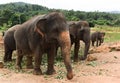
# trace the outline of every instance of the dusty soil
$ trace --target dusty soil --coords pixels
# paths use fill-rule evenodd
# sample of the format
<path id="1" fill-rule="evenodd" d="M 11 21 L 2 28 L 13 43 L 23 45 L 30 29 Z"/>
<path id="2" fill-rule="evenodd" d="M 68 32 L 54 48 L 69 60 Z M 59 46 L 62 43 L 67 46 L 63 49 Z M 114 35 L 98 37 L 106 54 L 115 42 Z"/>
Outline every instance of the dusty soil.
<path id="1" fill-rule="evenodd" d="M 63 78 L 54 78 L 59 75 L 57 73 L 54 75 L 49 76 L 44 74 L 40 76 L 33 75 L 32 73 L 15 72 L 15 71 L 5 68 L 7 67 L 1 68 L 0 69 L 0 83 L 120 83 L 120 48 L 120 42 L 115 42 L 113 43 L 107 43 L 103 44 L 99 47 L 91 47 L 90 52 L 88 59 L 84 61 L 80 61 L 77 63 L 72 63 L 73 70 L 75 75 L 73 79 L 71 80 L 67 80 L 64 73 L 64 75 Z M 4 54 L 2 39 L 0 37 L 0 55 L 3 56 Z M 55 67 L 56 71 L 58 71 L 62 68 Z M 23 70 L 26 71 L 31 71 L 33 70 L 28 70 L 24 68 Z M 65 69 L 66 68 L 63 68 L 63 72 Z M 2 60 L 1 58 L 0 60 Z M 63 64 L 62 62 L 61 64 Z"/>

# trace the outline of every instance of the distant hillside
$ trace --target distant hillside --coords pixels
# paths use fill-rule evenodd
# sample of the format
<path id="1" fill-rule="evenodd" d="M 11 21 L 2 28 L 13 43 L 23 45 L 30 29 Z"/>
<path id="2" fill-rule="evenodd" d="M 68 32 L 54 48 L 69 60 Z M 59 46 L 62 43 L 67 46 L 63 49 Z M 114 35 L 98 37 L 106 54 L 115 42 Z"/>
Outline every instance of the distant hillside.
<path id="1" fill-rule="evenodd" d="M 120 14 L 120 11 L 111 11 L 110 13 Z"/>
<path id="2" fill-rule="evenodd" d="M 24 22 L 30 18 L 31 17 L 35 15 L 48 13 L 49 11 L 50 10 L 46 7 L 40 6 L 41 5 L 30 4 L 22 2 L 14 2 L 16 3 L 1 4 L 0 5 L 0 26 L 5 26 L 3 25 L 10 27 L 8 26 L 12 26 L 16 24 L 20 24 Z"/>
<path id="3" fill-rule="evenodd" d="M 31 11 L 35 12 L 33 11 L 43 11 L 41 12 L 46 11 L 48 11 L 48 9 L 49 8 L 38 5 L 30 4 L 22 2 L 15 2 L 15 3 L 1 4 L 0 6 L 0 10 L 8 9 L 15 12 L 19 12 L 22 13 Z"/>
<path id="4" fill-rule="evenodd" d="M 74 21 L 85 20 L 89 22 L 91 26 L 92 25 L 94 28 L 94 25 L 103 25 L 116 26 L 120 26 L 120 13 L 116 12 L 117 11 L 109 12 L 101 12 L 97 11 L 93 12 L 77 11 L 71 10 L 53 9 L 50 9 L 46 7 L 44 7 L 40 5 L 31 4 L 27 3 L 19 2 L 14 2 L 16 3 L 0 4 L 0 29 L 1 27 L 5 28 L 9 28 L 9 27 L 14 25 L 17 24 L 21 24 L 30 18 L 36 15 L 43 14 L 45 14 L 52 11 L 58 11 L 63 12 L 65 16 L 67 21 Z"/>

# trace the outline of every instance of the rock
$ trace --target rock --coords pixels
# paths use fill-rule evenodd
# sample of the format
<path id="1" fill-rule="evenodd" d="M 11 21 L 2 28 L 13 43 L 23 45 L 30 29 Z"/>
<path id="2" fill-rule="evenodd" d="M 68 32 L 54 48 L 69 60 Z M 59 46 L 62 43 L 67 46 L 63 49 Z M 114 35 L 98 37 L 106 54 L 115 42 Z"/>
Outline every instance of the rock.
<path id="1" fill-rule="evenodd" d="M 88 55 L 87 59 L 85 60 L 90 61 L 94 61 L 98 59 L 96 57 L 92 55 Z"/>
<path id="2" fill-rule="evenodd" d="M 90 54 L 97 53 L 106 52 L 110 52 L 110 48 L 108 48 L 108 45 L 101 45 L 103 46 L 96 47 L 92 47 L 89 51 Z"/>
<path id="3" fill-rule="evenodd" d="M 120 47 L 118 47 L 117 46 L 116 51 L 120 51 Z"/>

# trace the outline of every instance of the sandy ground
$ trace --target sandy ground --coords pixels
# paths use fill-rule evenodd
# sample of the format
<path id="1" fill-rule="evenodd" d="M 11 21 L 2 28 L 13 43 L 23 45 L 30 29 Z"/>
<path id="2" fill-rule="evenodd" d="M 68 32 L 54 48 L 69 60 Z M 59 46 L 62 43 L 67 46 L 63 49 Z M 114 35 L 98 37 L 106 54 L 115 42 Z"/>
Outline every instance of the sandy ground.
<path id="1" fill-rule="evenodd" d="M 120 52 L 119 50 L 120 42 L 116 42 L 118 43 L 110 43 L 104 44 L 101 46 L 97 48 L 93 48 L 93 46 L 90 50 L 90 54 L 88 55 L 93 57 L 95 61 L 80 61 L 77 63 L 72 63 L 73 70 L 75 75 L 73 79 L 71 80 L 67 80 L 65 76 L 61 79 L 56 79 L 55 76 L 59 73 L 57 73 L 54 75 L 49 76 L 44 74 L 45 75 L 38 76 L 34 75 L 31 73 L 25 73 L 17 72 L 17 73 L 13 71 L 6 68 L 0 68 L 0 83 L 120 83 Z M 2 55 L 4 54 L 3 51 L 3 46 L 1 43 L 0 47 L 1 47 L 0 51 Z M 59 68 L 56 68 L 56 70 L 57 72 Z M 30 71 L 32 70 L 27 70 Z"/>

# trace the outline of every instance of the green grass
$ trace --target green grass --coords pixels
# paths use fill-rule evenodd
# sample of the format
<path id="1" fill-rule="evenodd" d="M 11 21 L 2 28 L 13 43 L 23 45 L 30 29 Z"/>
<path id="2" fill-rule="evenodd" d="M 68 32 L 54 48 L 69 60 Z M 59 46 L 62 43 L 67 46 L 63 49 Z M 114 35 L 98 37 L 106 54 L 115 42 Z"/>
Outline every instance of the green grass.
<path id="1" fill-rule="evenodd" d="M 93 31 L 98 31 L 111 32 L 120 32 L 120 27 L 116 27 L 106 26 L 97 26 L 93 28 L 90 29 Z"/>
<path id="2" fill-rule="evenodd" d="M 115 33 L 117 32 L 108 32 L 107 34 L 106 32 L 105 41 L 106 42 L 115 42 L 120 41 L 120 32 Z"/>

